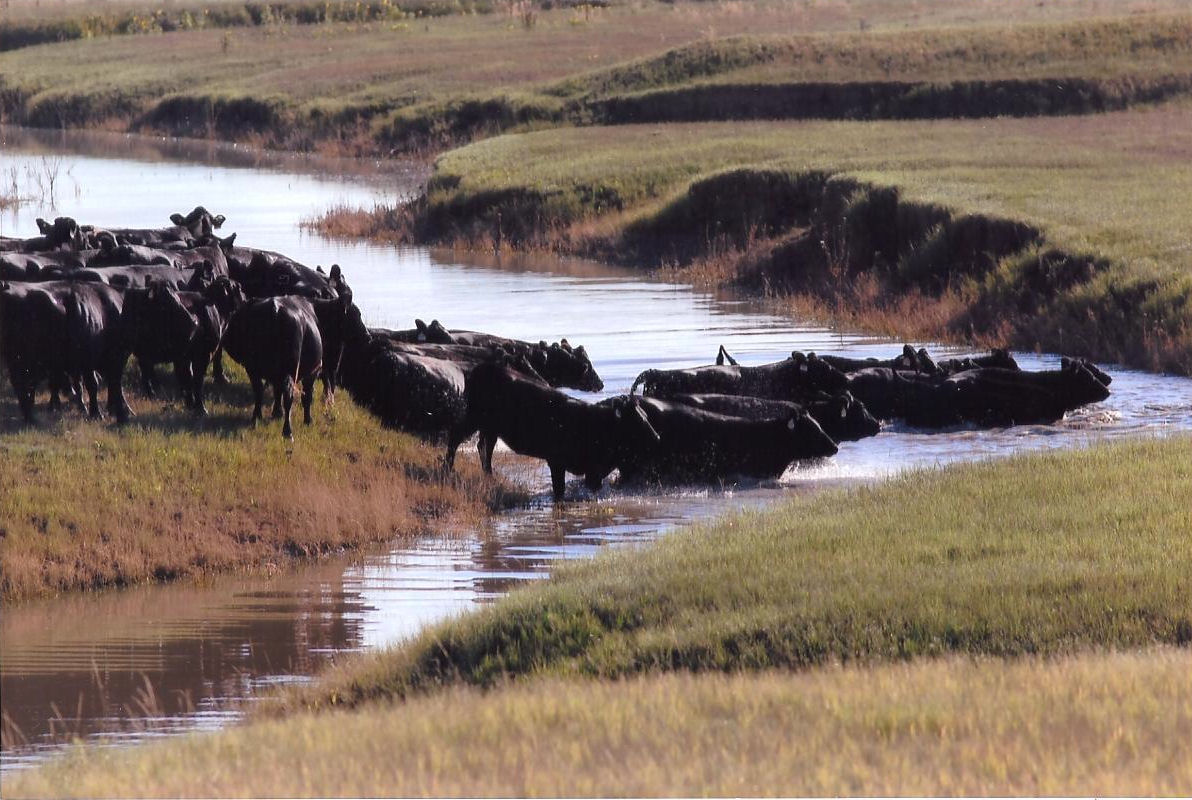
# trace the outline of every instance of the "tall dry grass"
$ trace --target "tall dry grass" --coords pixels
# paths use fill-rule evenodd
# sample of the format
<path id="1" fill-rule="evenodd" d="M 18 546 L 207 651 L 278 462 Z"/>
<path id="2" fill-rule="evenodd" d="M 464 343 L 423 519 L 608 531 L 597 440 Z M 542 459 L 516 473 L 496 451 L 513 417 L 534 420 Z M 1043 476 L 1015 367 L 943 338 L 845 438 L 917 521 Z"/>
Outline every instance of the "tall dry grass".
<path id="1" fill-rule="evenodd" d="M 451 476 L 440 474 L 441 450 L 387 429 L 340 392 L 333 407 L 316 402 L 313 426 L 296 425 L 294 443 L 283 441 L 276 423 L 252 427 L 248 390 L 238 369 L 231 370 L 239 379 L 225 390 L 215 389 L 210 417 L 197 421 L 177 402 L 131 397 L 137 416 L 122 429 L 107 421 L 89 421 L 72 410 L 55 417 L 42 412 L 38 428 L 21 428 L 16 403 L 6 383 L 0 394 L 0 597 L 6 602 L 36 595 L 195 576 L 235 569 L 274 571 L 296 558 L 315 558 L 367 545 L 472 523 L 518 496 L 507 487 L 483 476 L 475 465 L 465 463 Z"/>
<path id="2" fill-rule="evenodd" d="M 796 674 L 672 675 L 620 681 L 542 681 L 486 692 L 456 689 L 404 703 L 349 713 L 305 715 L 119 752 L 82 747 L 44 768 L 5 779 L 13 796 L 486 796 L 1090 795 L 1177 795 L 1192 792 L 1192 654 L 1186 648 L 1022 661 L 946 659 L 872 668 L 834 667 Z"/>

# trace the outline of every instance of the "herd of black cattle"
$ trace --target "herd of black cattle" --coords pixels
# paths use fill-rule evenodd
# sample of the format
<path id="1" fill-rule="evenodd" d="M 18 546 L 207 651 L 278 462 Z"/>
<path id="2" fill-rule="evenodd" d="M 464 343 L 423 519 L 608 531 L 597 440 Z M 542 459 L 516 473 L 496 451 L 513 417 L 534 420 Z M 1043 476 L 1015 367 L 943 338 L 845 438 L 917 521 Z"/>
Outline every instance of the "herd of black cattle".
<path id="1" fill-rule="evenodd" d="M 197 414 L 205 414 L 204 383 L 209 364 L 216 382 L 223 382 L 222 352 L 245 367 L 254 395 L 253 421 L 261 419 L 265 383 L 273 386 L 273 416 L 283 416 L 283 436 L 290 437 L 295 386 L 300 384 L 305 423 L 310 423 L 315 380 L 320 377 L 329 400 L 339 383 L 388 425 L 447 441 L 446 466 L 451 468 L 458 445 L 477 432 L 482 464 L 488 472 L 498 437 L 514 451 L 547 461 L 556 498 L 563 497 L 565 473 L 577 474 L 595 492 L 615 468 L 624 481 L 677 482 L 723 480 L 731 476 L 778 477 L 793 461 L 834 455 L 838 443 L 875 435 L 883 420 L 902 419 L 912 426 L 935 428 L 964 424 L 987 426 L 1055 422 L 1070 409 L 1108 397 L 1110 377 L 1088 361 L 1064 358 L 1058 371 L 1022 372 L 1008 352 L 938 361 L 908 346 L 890 361 L 860 360 L 795 352 L 784 361 L 755 367 L 739 366 L 722 347 L 714 365 L 678 370 L 646 370 L 627 394 L 591 404 L 564 394 L 559 387 L 598 392 L 604 387 L 583 346 L 527 342 L 418 322 L 413 330 L 366 328 L 340 267 L 311 269 L 278 253 L 236 246 L 234 238 L 215 235 L 225 219 L 200 207 L 159 230 L 84 227 L 67 217 L 38 222 L 42 235 L 28 239 L 0 238 L 0 349 L 25 421 L 32 422 L 34 391 L 48 381 L 51 410 L 66 396 L 99 417 L 98 388 L 106 383 L 109 413 L 123 423 L 131 413 L 121 386 L 128 357 L 136 356 L 144 392 L 152 397 L 158 387 L 153 365 L 172 362 L 183 400 Z"/>

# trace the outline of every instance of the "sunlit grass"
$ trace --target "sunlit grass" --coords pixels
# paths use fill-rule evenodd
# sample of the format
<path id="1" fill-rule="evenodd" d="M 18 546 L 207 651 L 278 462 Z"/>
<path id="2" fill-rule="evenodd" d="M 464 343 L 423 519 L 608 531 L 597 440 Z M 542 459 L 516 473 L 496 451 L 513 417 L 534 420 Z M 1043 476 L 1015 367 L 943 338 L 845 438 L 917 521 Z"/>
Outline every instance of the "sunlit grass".
<path id="1" fill-rule="evenodd" d="M 1163 649 L 1135 653 L 1018 661 L 943 659 L 891 666 L 731 675 L 671 675 L 621 681 L 541 681 L 488 692 L 456 689 L 407 702 L 348 713 L 308 714 L 121 752 L 80 749 L 46 768 L 5 778 L 12 796 L 499 796 L 1104 795 L 1166 795 L 1192 792 L 1192 652 Z"/>
<path id="2" fill-rule="evenodd" d="M 1180 437 L 909 473 L 876 486 L 796 500 L 779 509 L 734 516 L 699 529 L 674 533 L 646 548 L 600 554 L 590 562 L 562 567 L 550 581 L 518 592 L 484 611 L 429 628 L 408 644 L 362 656 L 331 670 L 319 684 L 283 697 L 289 707 L 355 704 L 370 699 L 413 695 L 448 683 L 492 684 L 513 677 L 544 674 L 612 677 L 675 669 L 728 670 L 876 661 L 955 653 L 1008 656 L 1192 642 L 1192 438 Z"/>
<path id="3" fill-rule="evenodd" d="M 270 569 L 288 559 L 321 555 L 476 520 L 508 500 L 506 490 L 468 463 L 446 480 L 439 473 L 441 450 L 385 428 L 341 391 L 332 407 L 315 398 L 313 426 L 305 427 L 296 401 L 294 443 L 285 442 L 276 421 L 253 428 L 248 387 L 239 369 L 233 367 L 234 384 L 215 392 L 208 419 L 197 420 L 178 402 L 131 397 L 137 416 L 123 429 L 108 421 L 89 421 L 74 410 L 51 416 L 39 403 L 40 425 L 23 429 L 8 382 L 0 392 L 0 595 L 5 601 L 31 595 L 190 576 L 226 569 Z"/>
<path id="4" fill-rule="evenodd" d="M 609 116 L 606 101 L 649 90 L 682 90 L 710 83 L 777 86 L 807 82 L 939 82 L 1013 79 L 1044 80 L 1048 88 L 1059 78 L 1105 80 L 1131 104 L 1134 84 L 1159 76 L 1186 75 L 1192 68 L 1188 17 L 1161 15 L 1187 9 L 1175 2 L 1151 4 L 1148 14 L 1123 17 L 1123 7 L 997 2 L 970 5 L 968 15 L 943 2 L 921 3 L 914 9 L 884 0 L 839 5 L 758 1 L 754 2 L 661 3 L 635 2 L 604 8 L 537 10 L 529 27 L 512 7 L 497 7 L 496 13 L 364 23 L 276 24 L 220 30 L 184 30 L 141 36 L 102 37 L 0 52 L 0 100 L 9 119 L 42 126 L 129 125 L 302 148 L 338 145 L 354 151 L 386 152 L 391 148 L 434 148 L 512 128 L 597 122 Z M 651 103 L 686 102 L 659 97 Z"/>

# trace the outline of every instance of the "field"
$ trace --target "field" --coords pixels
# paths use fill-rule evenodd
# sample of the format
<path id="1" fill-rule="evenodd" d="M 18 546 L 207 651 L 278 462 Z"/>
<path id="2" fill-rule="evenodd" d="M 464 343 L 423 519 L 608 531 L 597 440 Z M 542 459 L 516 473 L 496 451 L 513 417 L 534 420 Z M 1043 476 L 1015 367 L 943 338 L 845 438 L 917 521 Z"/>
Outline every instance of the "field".
<path id="1" fill-rule="evenodd" d="M 213 735 L 198 735 L 125 754 L 82 748 L 53 767 L 13 780 L 17 794 L 155 795 L 614 794 L 1186 793 L 1189 789 L 1189 643 L 1192 639 L 1192 440 L 1181 437 L 911 474 L 882 485 L 793 502 L 775 513 L 740 516 L 671 536 L 644 550 L 607 553 L 476 614 L 434 627 L 404 647 L 361 658 L 332 670 L 314 689 L 287 694 L 286 716 Z M 354 711 L 311 711 L 352 703 Z"/>
<path id="2" fill-rule="evenodd" d="M 385 428 L 340 391 L 332 408 L 315 399 L 315 424 L 305 428 L 296 409 L 294 443 L 282 440 L 278 423 L 250 426 L 251 394 L 241 372 L 228 370 L 239 379 L 225 390 L 215 389 L 210 418 L 196 421 L 179 403 L 129 395 L 137 417 L 123 429 L 108 421 L 90 422 L 73 410 L 54 420 L 39 407 L 45 421 L 38 429 L 18 429 L 19 413 L 7 381 L 0 392 L 0 597 L 6 602 L 36 595 L 203 575 L 226 570 L 275 571 L 297 558 L 312 558 L 464 524 L 518 499 L 519 495 L 481 475 L 476 465 L 461 463 L 455 476 L 445 480 L 439 473 L 442 451 Z"/>
<path id="3" fill-rule="evenodd" d="M 637 120 L 659 113 L 702 119 L 806 115 L 788 95 L 806 90 L 835 96 L 859 85 L 894 95 L 886 115 L 951 116 L 947 108 L 913 111 L 919 96 L 949 85 L 977 95 L 972 114 L 1052 113 L 1126 106 L 1189 92 L 1192 52 L 1189 17 L 1148 14 L 1127 20 L 1125 4 L 1097 7 L 1108 18 L 1074 22 L 1090 9 L 1078 4 L 1050 4 L 1016 16 L 1024 23 L 1011 30 L 992 26 L 1012 3 L 972 4 L 960 15 L 948 3 L 925 3 L 916 15 L 889 1 L 793 4 L 766 2 L 635 3 L 603 9 L 532 10 L 532 25 L 513 11 L 368 23 L 278 24 L 85 39 L 0 52 L 0 112 L 8 121 L 50 128 L 100 125 L 240 140 L 280 147 L 364 153 L 434 150 L 508 129 Z M 721 90 L 724 86 L 777 93 L 764 108 L 744 108 Z M 847 104 L 815 114 L 850 117 L 862 112 Z M 1004 105 L 1017 91 L 1032 97 L 1027 108 Z M 1055 91 L 1056 79 L 1081 83 L 1077 91 Z M 1180 10 L 1179 3 L 1149 4 L 1150 12 Z"/>

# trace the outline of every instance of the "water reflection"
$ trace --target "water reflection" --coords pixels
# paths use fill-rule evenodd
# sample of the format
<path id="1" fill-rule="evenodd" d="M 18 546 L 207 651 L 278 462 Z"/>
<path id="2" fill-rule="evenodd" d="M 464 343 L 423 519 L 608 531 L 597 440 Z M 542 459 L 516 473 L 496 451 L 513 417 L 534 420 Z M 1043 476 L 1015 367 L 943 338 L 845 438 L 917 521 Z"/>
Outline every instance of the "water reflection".
<path id="1" fill-rule="evenodd" d="M 588 557 L 603 547 L 633 545 L 682 525 L 803 492 L 878 478 L 898 470 L 1042 448 L 1071 447 L 1106 438 L 1192 429 L 1192 381 L 1109 367 L 1115 378 L 1112 397 L 1055 425 L 929 433 L 890 427 L 874 438 L 843 445 L 836 458 L 790 471 L 780 482 L 720 488 L 690 487 L 644 494 L 607 487 L 592 501 L 553 506 L 546 471 L 498 452 L 497 469 L 512 470 L 538 494 L 530 507 L 500 516 L 484 529 L 258 579 L 222 578 L 204 586 L 184 585 L 96 593 L 5 608 L 0 627 L 0 683 L 4 724 L 2 769 L 20 766 L 51 751 L 62 735 L 117 734 L 116 742 L 130 742 L 179 730 L 223 725 L 234 713 L 234 703 L 277 683 L 303 679 L 341 653 L 392 643 L 430 622 L 490 602 L 521 582 L 543 576 L 560 560 Z M 166 214 L 201 204 L 226 215 L 240 242 L 293 254 L 310 264 L 341 263 L 370 324 L 408 328 L 415 316 L 531 340 L 568 338 L 587 347 L 611 394 L 626 391 L 641 368 L 708 364 L 722 343 L 745 365 L 780 359 L 794 349 L 886 356 L 895 347 L 886 340 L 797 323 L 745 298 L 643 279 L 639 272 L 576 260 L 481 255 L 325 240 L 302 232 L 295 223 L 337 202 L 364 205 L 412 191 L 423 174 L 417 164 L 394 169 L 244 152 L 239 148 L 110 135 L 58 135 L 0 129 L 0 176 L 37 169 L 43 155 L 61 156 L 69 190 L 53 209 L 42 198 L 0 215 L 0 233 L 32 235 L 35 217 L 68 213 L 83 221 L 134 226 L 164 225 Z M 1054 355 L 1015 354 L 1025 368 L 1054 366 Z M 958 350 L 917 341 L 941 356 Z"/>

